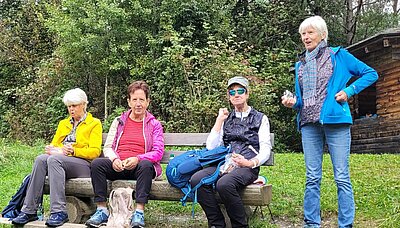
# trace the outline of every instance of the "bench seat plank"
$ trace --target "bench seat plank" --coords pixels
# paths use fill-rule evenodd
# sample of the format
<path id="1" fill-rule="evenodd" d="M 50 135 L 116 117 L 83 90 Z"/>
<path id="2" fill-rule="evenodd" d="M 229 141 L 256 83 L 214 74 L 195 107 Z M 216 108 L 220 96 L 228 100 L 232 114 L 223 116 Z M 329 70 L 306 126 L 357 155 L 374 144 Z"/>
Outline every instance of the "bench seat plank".
<path id="1" fill-rule="evenodd" d="M 205 147 L 206 145 L 205 143 L 209 134 L 210 133 L 164 133 L 164 137 L 165 145 L 168 146 L 200 146 Z"/>
<path id="2" fill-rule="evenodd" d="M 272 186 L 268 184 L 266 185 L 259 185 L 254 184 L 247 186 L 241 194 L 243 203 L 246 205 L 259 206 L 264 206 L 268 205 L 271 201 L 272 195 Z M 166 181 L 154 181 L 151 189 L 150 194 L 151 194 L 150 199 L 156 200 L 173 201 L 179 201 L 183 197 L 183 193 L 179 190 L 173 187 Z M 112 188 L 123 187 L 130 187 L 134 189 L 136 186 L 136 181 L 127 181 L 117 180 L 112 182 Z"/>
<path id="3" fill-rule="evenodd" d="M 245 205 L 260 206 L 264 206 L 268 205 L 271 201 L 272 197 L 272 187 L 270 184 L 264 185 L 253 184 L 246 187 L 242 194 L 242 200 Z M 154 180 L 152 186 L 150 193 L 151 194 L 150 199 L 152 200 L 179 201 L 183 195 L 181 191 L 173 187 L 165 180 L 160 181 L 158 180 Z M 93 197 L 94 195 L 91 180 L 90 178 L 74 178 L 66 181 L 65 191 L 67 196 L 88 197 Z M 130 187 L 135 189 L 136 185 L 136 181 L 130 180 L 118 180 L 114 181 L 108 181 L 108 191 L 109 191 L 118 187 Z M 44 191 L 47 195 L 49 192 L 48 183 L 46 183 Z"/>

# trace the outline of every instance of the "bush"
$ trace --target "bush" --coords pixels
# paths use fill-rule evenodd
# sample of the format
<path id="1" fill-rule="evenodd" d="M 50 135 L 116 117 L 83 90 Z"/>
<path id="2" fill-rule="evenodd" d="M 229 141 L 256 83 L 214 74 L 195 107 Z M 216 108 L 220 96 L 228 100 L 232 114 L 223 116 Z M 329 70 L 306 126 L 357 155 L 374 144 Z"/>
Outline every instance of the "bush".
<path id="1" fill-rule="evenodd" d="M 5 122 L 0 129 L 0 134 L 8 132 L 6 126 L 11 126 L 10 137 L 27 141 L 39 138 L 50 139 L 56 128 L 58 121 L 66 116 L 67 112 L 61 101 L 64 91 L 79 86 L 89 95 L 89 110 L 94 116 L 104 120 L 104 131 L 107 131 L 114 117 L 120 114 L 126 104 L 125 89 L 134 80 L 146 80 L 152 89 L 149 109 L 163 124 L 166 131 L 173 132 L 208 132 L 212 128 L 219 108 L 229 106 L 226 93 L 226 83 L 229 78 L 239 75 L 247 76 L 251 81 L 250 105 L 266 114 L 270 118 L 272 132 L 276 133 L 276 148 L 297 149 L 299 142 L 294 123 L 294 112 L 280 105 L 280 96 L 284 90 L 292 88 L 292 74 L 290 70 L 294 54 L 286 49 L 294 49 L 290 34 L 296 21 L 290 21 L 291 15 L 296 15 L 297 9 L 290 10 L 284 5 L 268 4 L 268 1 L 250 1 L 248 6 L 244 6 L 245 15 L 240 13 L 240 5 L 247 1 L 231 2 L 186 0 L 182 1 L 127 1 L 117 2 L 102 0 L 95 3 L 68 0 L 40 5 L 47 7 L 40 8 L 44 13 L 38 22 L 45 27 L 42 32 L 53 32 L 46 57 L 35 59 L 34 68 L 16 73 L 19 79 L 29 78 L 25 84 L 13 87 L 12 91 L 15 95 L 15 106 L 0 108 L 0 123 Z M 278 26 L 272 26 L 267 19 L 274 16 L 275 7 L 278 11 Z M 6 95 L 0 94 L 0 104 L 5 103 Z M 279 49 L 271 49 L 277 46 L 286 47 Z"/>
<path id="2" fill-rule="evenodd" d="M 59 121 L 67 116 L 68 113 L 66 108 L 62 101 L 62 98 L 65 92 L 72 87 L 72 82 L 61 77 L 57 77 L 58 75 L 56 64 L 58 64 L 56 59 L 51 59 L 43 63 L 36 80 L 16 91 L 16 107 L 8 111 L 5 117 L 11 128 L 10 137 L 29 143 L 35 142 L 38 138 L 49 140 L 54 134 Z"/>

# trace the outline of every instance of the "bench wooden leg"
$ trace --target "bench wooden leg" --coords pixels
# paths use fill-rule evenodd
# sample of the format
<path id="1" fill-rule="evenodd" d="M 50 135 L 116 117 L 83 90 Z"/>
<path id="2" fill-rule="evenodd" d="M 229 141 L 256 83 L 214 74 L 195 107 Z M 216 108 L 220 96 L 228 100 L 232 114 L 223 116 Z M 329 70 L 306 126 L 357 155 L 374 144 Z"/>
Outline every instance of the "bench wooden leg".
<path id="1" fill-rule="evenodd" d="M 272 221 L 275 225 L 275 220 L 274 220 L 272 212 L 269 205 L 267 205 L 270 215 Z"/>
<path id="2" fill-rule="evenodd" d="M 263 220 L 265 219 L 264 214 L 262 208 L 262 206 L 256 206 L 253 212 L 253 214 L 256 214 L 257 210 L 259 209 L 261 215 L 261 219 Z M 267 207 L 269 211 L 270 216 L 273 224 L 274 222 L 275 224 L 275 220 L 274 220 L 272 212 L 269 205 L 267 205 Z"/>
<path id="3" fill-rule="evenodd" d="M 83 223 L 95 212 L 96 208 L 96 206 L 91 198 L 87 197 L 82 197 L 80 198 L 72 196 L 68 196 L 66 197 L 67 201 L 67 207 L 69 219 L 69 222 L 74 223 Z"/>

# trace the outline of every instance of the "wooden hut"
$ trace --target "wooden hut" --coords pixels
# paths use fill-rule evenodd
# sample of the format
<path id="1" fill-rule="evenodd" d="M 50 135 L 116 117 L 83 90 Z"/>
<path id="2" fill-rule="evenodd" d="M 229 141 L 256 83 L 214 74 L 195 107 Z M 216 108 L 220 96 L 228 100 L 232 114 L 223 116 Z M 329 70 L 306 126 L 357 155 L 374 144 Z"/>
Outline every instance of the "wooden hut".
<path id="1" fill-rule="evenodd" d="M 379 75 L 378 81 L 373 85 L 352 98 L 349 103 L 350 103 L 354 121 L 352 128 L 352 144 L 351 153 L 400 153 L 400 28 L 385 31 L 352 45 L 347 48 L 350 52 L 359 59 L 375 69 Z"/>

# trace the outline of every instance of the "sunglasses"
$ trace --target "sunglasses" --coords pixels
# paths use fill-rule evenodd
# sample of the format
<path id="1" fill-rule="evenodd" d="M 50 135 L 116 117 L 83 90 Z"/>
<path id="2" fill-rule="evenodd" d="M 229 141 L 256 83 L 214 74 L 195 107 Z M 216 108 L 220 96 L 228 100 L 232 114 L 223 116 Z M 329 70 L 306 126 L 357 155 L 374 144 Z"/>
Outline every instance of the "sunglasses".
<path id="1" fill-rule="evenodd" d="M 236 94 L 237 91 L 237 94 L 241 95 L 245 93 L 246 91 L 246 89 L 244 88 L 240 88 L 236 90 L 229 90 L 230 97 L 231 96 L 235 96 Z"/>

